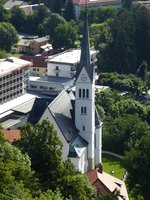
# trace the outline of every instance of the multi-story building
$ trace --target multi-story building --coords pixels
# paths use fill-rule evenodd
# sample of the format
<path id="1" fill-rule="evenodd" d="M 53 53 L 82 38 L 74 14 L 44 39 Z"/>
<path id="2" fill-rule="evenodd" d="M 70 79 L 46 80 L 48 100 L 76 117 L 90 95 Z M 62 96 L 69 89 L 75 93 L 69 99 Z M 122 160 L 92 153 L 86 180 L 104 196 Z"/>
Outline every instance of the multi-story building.
<path id="1" fill-rule="evenodd" d="M 80 59 L 81 51 L 81 49 L 70 49 L 66 51 L 61 53 L 58 55 L 52 57 L 48 59 L 47 64 L 47 75 L 49 76 L 62 77 L 69 78 L 73 78 L 75 76 L 77 67 L 79 63 Z M 96 51 L 93 49 L 90 50 L 91 58 L 91 59 L 95 60 L 96 55 Z"/>
<path id="2" fill-rule="evenodd" d="M 38 54 L 42 52 L 44 49 L 42 48 L 46 48 L 48 50 L 52 50 L 52 45 L 48 44 L 49 38 L 47 37 L 40 37 L 42 38 L 26 39 L 21 39 L 17 45 L 17 48 L 21 51 L 22 51 L 26 53 Z"/>
<path id="3" fill-rule="evenodd" d="M 60 92 L 64 89 L 66 89 L 73 85 L 74 78 L 76 73 L 77 67 L 80 61 L 81 49 L 70 49 L 66 51 L 56 55 L 52 56 L 47 59 L 47 76 L 45 77 L 36 77 L 30 76 L 29 90 L 36 92 L 51 94 L 59 93 Z M 95 60 L 96 58 L 96 51 L 93 49 L 91 49 L 90 52 L 91 56 L 91 60 Z"/>
<path id="4" fill-rule="evenodd" d="M 22 55 L 20 58 L 24 60 L 26 60 L 32 62 L 33 65 L 29 68 L 30 74 L 30 76 L 45 77 L 47 74 L 47 63 L 46 61 L 48 57 L 46 56 L 34 56 Z"/>
<path id="5" fill-rule="evenodd" d="M 25 93 L 27 89 L 28 85 L 29 77 L 29 68 L 32 64 L 31 62 L 25 61 L 17 58 L 11 57 L 8 58 L 0 63 L 0 104 L 6 102 L 19 96 Z"/>

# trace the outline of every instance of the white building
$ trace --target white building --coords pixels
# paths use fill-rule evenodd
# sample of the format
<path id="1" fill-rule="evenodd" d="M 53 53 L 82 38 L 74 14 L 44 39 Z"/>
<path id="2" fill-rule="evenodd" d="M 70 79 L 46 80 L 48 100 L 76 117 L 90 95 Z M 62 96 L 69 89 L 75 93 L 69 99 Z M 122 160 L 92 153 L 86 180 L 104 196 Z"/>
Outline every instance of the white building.
<path id="1" fill-rule="evenodd" d="M 51 56 L 47 61 L 47 76 L 43 77 L 36 77 L 30 76 L 29 86 L 29 90 L 32 91 L 44 94 L 56 94 L 60 93 L 63 89 L 67 89 L 72 86 L 73 86 L 74 78 L 76 73 L 77 67 L 80 61 L 81 49 L 70 49 L 66 51 L 54 56 Z M 96 58 L 96 51 L 93 49 L 91 49 L 90 52 L 91 56 L 91 60 L 95 60 Z"/>
<path id="2" fill-rule="evenodd" d="M 44 119 L 49 119 L 53 124 L 60 138 L 63 143 L 63 153 L 62 157 L 64 161 L 69 158 L 77 169 L 83 173 L 89 170 L 94 168 L 101 162 L 102 134 L 102 123 L 95 107 L 95 73 L 94 62 L 91 61 L 89 41 L 89 36 L 87 15 L 85 19 L 83 39 L 82 43 L 80 63 L 77 68 L 75 86 L 75 95 L 72 89 L 66 91 L 64 90 L 48 105 L 40 120 L 41 121 Z"/>
<path id="3" fill-rule="evenodd" d="M 50 76 L 60 77 L 69 78 L 73 78 L 75 76 L 77 67 L 80 61 L 81 49 L 70 49 L 66 51 L 61 53 L 58 55 L 52 57 L 48 59 L 47 64 L 47 75 Z M 93 49 L 90 50 L 90 51 L 92 59 L 95 59 L 96 55 L 96 51 Z"/>
<path id="4" fill-rule="evenodd" d="M 11 57 L 10 57 L 5 60 L 1 62 L 0 63 L 0 104 L 11 100 L 12 99 L 24 94 L 26 91 L 28 86 L 29 76 L 29 68 L 32 64 L 31 62 L 25 61 L 17 58 Z"/>

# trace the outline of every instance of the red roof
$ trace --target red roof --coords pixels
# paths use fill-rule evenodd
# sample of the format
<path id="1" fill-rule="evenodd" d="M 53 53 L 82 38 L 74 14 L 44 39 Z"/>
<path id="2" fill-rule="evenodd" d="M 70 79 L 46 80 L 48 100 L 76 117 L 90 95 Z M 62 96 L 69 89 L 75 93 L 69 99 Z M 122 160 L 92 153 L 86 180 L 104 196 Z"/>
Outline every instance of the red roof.
<path id="1" fill-rule="evenodd" d="M 20 139 L 21 135 L 20 137 L 20 130 L 9 130 L 3 129 L 0 131 L 4 134 L 4 138 L 10 142 L 10 143 L 14 143 L 15 142 L 19 139 Z"/>
<path id="2" fill-rule="evenodd" d="M 47 56 L 28 56 L 24 55 L 20 57 L 21 59 L 32 62 L 33 63 L 33 67 L 37 67 L 46 68 L 47 67 L 47 63 L 46 62 Z"/>
<path id="3" fill-rule="evenodd" d="M 97 174 L 97 170 L 95 169 L 92 170 L 86 173 L 87 176 L 92 186 L 94 183 L 95 183 L 98 178 Z"/>
<path id="4" fill-rule="evenodd" d="M 90 5 L 99 4 L 103 3 L 112 2 L 117 2 L 121 0 L 72 0 L 73 4 L 80 5 L 87 5 L 85 4 Z"/>
<path id="5" fill-rule="evenodd" d="M 104 172 L 100 173 L 97 169 L 95 169 L 86 173 L 88 179 L 92 186 L 96 188 L 96 190 L 100 190 L 100 191 L 103 197 L 104 196 L 108 195 L 111 191 L 112 193 L 116 188 L 119 192 L 120 190 L 120 194 L 117 198 L 118 200 L 122 200 L 124 199 L 129 200 L 128 195 L 124 181 L 121 180 L 116 178 L 115 177 L 108 174 Z"/>

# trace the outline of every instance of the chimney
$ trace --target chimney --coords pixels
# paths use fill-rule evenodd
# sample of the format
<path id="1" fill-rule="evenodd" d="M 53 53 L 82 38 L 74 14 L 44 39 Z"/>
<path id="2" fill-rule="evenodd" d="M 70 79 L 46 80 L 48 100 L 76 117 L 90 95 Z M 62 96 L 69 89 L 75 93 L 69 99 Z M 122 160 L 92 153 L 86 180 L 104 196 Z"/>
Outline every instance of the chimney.
<path id="1" fill-rule="evenodd" d="M 103 173 L 103 167 L 102 163 L 99 163 L 98 173 L 99 171 L 99 173 Z"/>

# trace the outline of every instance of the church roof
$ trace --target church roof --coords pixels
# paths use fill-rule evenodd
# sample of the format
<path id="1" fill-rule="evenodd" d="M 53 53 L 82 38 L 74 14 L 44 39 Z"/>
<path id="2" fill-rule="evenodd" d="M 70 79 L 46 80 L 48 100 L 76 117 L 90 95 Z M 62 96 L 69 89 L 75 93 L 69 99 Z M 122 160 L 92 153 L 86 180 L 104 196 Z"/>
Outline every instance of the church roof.
<path id="1" fill-rule="evenodd" d="M 68 92 L 64 90 L 52 101 L 52 102 L 49 106 L 49 110 L 51 113 L 55 121 L 62 132 L 67 142 L 72 142 L 72 141 L 76 136 L 78 132 L 75 126 L 75 124 L 73 118 L 73 113 L 74 115 L 73 108 L 73 102 L 75 98 L 73 93 L 72 91 Z"/>
<path id="2" fill-rule="evenodd" d="M 93 64 L 95 63 L 91 63 L 90 48 L 89 32 L 88 25 L 88 16 L 86 11 L 84 25 L 83 36 L 81 48 L 81 53 L 80 62 L 77 68 L 76 76 L 76 80 L 77 79 L 83 68 L 84 66 L 86 70 L 89 77 L 91 81 L 92 82 L 93 82 L 94 76 L 94 66 Z"/>
<path id="3" fill-rule="evenodd" d="M 39 121 L 43 114 L 45 110 L 49 104 L 53 99 L 45 98 L 36 98 L 31 111 L 28 118 L 27 122 L 32 123 L 30 124 L 34 125 L 39 122 Z"/>

